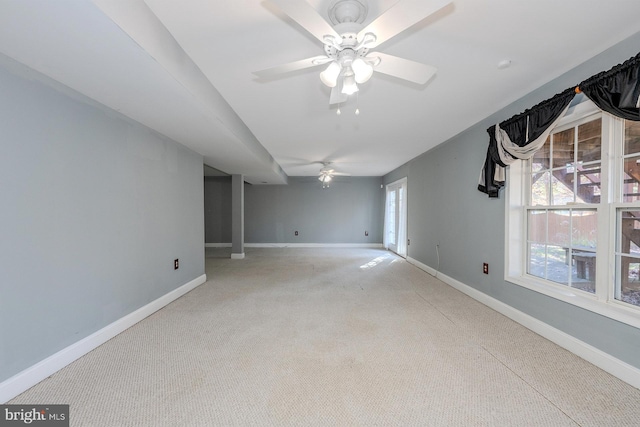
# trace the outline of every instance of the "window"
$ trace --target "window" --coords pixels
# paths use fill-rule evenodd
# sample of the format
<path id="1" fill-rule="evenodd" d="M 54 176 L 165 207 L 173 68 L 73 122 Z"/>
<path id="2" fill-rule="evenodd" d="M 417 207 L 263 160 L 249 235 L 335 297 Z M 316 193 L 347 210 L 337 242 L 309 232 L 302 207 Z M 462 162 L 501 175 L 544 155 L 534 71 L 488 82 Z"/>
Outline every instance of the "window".
<path id="1" fill-rule="evenodd" d="M 616 278 L 614 294 L 615 300 L 636 306 L 640 306 L 640 191 L 639 187 L 640 179 L 640 122 L 625 121 L 624 130 L 624 145 L 620 165 L 620 174 L 619 187 L 621 188 L 620 203 L 616 210 L 616 248 L 615 252 Z"/>
<path id="2" fill-rule="evenodd" d="M 601 200 L 601 147 L 602 119 L 599 114 L 594 117 L 588 117 L 552 133 L 541 150 L 536 153 L 528 166 L 529 206 L 527 210 L 528 274 L 595 294 L 595 273 L 597 241 L 597 206 Z"/>
<path id="3" fill-rule="evenodd" d="M 542 148 L 528 161 L 515 163 L 508 169 L 507 188 L 507 223 L 506 280 L 636 326 L 640 326 L 640 122 L 625 121 L 600 111 L 585 97 L 572 106 L 550 135 Z"/>

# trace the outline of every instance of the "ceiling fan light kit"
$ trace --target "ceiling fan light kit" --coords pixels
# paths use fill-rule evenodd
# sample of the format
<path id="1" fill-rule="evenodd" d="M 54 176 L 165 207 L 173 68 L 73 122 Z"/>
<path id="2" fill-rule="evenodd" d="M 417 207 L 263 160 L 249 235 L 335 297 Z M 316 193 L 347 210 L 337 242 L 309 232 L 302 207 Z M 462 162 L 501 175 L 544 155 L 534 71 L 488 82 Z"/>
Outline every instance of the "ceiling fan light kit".
<path id="1" fill-rule="evenodd" d="M 422 85 L 427 83 L 438 71 L 435 67 L 382 53 L 373 53 L 369 51 L 449 4 L 452 0 L 401 0 L 363 28 L 363 24 L 369 10 L 365 0 L 334 0 L 329 4 L 328 12 L 329 24 L 306 0 L 270 0 L 284 12 L 323 43 L 325 56 L 319 56 L 275 67 L 254 73 L 261 77 L 270 77 L 282 73 L 325 64 L 330 64 L 320 74 L 321 82 L 331 89 L 330 105 L 345 103 L 349 96 L 359 91 L 358 85 L 368 82 L 375 71 Z"/>
<path id="2" fill-rule="evenodd" d="M 323 174 L 322 170 L 318 178 L 322 183 L 322 188 L 324 189 L 329 188 L 329 184 L 332 179 L 332 177 L 330 174 L 324 173 Z"/>
<path id="3" fill-rule="evenodd" d="M 358 32 L 361 28 L 361 23 L 365 20 L 368 10 L 367 5 L 358 0 L 334 0 L 329 7 L 328 14 L 336 32 L 341 36 L 336 38 L 329 35 L 322 37 L 325 43 L 324 50 L 331 62 L 327 68 L 320 76 L 322 82 L 332 89 L 336 86 L 338 79 L 343 78 L 341 94 L 350 95 L 358 91 L 357 84 L 362 84 L 369 80 L 373 73 L 373 66 L 364 59 L 368 52 L 367 45 L 376 41 L 374 33 L 367 33 L 361 37 L 359 42 Z M 374 58 L 368 59 L 373 62 Z"/>

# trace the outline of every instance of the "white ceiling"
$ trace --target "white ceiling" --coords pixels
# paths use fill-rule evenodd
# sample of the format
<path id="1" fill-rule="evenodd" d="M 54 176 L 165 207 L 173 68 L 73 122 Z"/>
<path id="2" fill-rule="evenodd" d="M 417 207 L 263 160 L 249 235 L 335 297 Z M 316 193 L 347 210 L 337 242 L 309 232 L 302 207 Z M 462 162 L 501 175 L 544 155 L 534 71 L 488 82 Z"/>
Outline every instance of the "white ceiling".
<path id="1" fill-rule="evenodd" d="M 375 49 L 383 52 L 438 67 L 438 75 L 423 87 L 377 73 L 343 107 L 338 117 L 335 107 L 329 107 L 329 90 L 317 77 L 322 68 L 298 71 L 280 78 L 260 81 L 251 72 L 323 54 L 321 43 L 267 0 L 0 0 L 0 52 L 117 111 L 201 153 L 208 165 L 230 174 L 244 174 L 250 183 L 285 183 L 287 176 L 317 175 L 321 161 L 332 161 L 337 170 L 359 176 L 381 176 L 437 145 L 591 57 L 640 30 L 640 1 L 636 0 L 521 0 L 454 0 L 452 4 Z M 397 2 L 393 0 L 368 0 L 369 13 L 364 25 Z M 331 0 L 307 0 L 325 18 Z M 511 67 L 499 70 L 498 63 L 508 58 Z"/>

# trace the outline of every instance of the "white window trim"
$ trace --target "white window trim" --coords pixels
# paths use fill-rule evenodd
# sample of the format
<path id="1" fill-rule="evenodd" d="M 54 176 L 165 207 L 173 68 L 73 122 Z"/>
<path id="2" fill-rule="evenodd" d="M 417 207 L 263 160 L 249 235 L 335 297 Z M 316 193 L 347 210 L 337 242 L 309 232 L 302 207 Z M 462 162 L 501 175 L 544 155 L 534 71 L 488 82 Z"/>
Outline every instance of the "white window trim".
<path id="1" fill-rule="evenodd" d="M 612 203 L 598 206 L 598 253 L 609 254 L 597 257 L 596 278 L 596 294 L 591 294 L 535 277 L 527 274 L 525 265 L 526 253 L 526 233 L 524 216 L 526 203 L 525 196 L 527 192 L 524 170 L 526 161 L 515 161 L 506 171 L 507 184 L 505 188 L 505 280 L 509 282 L 562 301 L 640 329 L 640 308 L 614 299 L 616 227 L 616 208 L 628 206 L 624 203 Z M 568 110 L 564 118 L 556 128 L 592 115 L 599 111 L 592 102 L 583 102 Z M 609 143 L 604 143 L 602 155 L 602 176 L 609 176 L 609 165 L 619 166 L 616 160 L 620 155 L 621 147 L 609 149 Z M 603 120 L 603 131 L 614 137 L 622 135 L 622 120 L 614 117 L 612 121 Z M 618 184 L 613 184 L 609 178 L 601 190 L 602 200 L 613 201 L 613 195 L 620 191 Z M 612 117 L 603 112 L 603 117 Z M 609 283 L 600 287 L 599 283 Z"/>

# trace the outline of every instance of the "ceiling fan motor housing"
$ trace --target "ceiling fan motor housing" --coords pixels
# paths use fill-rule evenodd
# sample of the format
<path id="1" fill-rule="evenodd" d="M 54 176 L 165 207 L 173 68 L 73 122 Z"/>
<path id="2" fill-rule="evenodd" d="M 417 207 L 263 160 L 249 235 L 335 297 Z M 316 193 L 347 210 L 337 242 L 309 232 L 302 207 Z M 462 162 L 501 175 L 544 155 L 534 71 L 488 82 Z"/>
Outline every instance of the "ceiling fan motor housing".
<path id="1" fill-rule="evenodd" d="M 365 57 L 369 51 L 369 49 L 363 45 L 358 47 L 357 32 L 353 27 L 353 23 L 348 24 L 338 24 L 335 28 L 340 35 L 342 40 L 338 43 L 326 43 L 324 46 L 325 53 L 328 57 L 338 61 L 342 66 L 348 66 L 356 57 Z"/>

